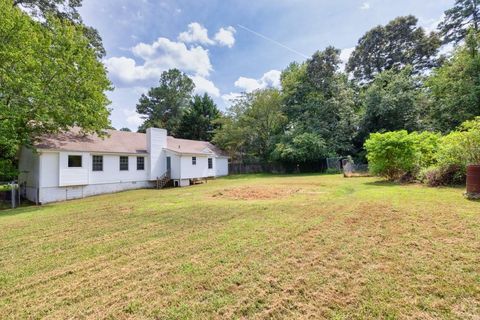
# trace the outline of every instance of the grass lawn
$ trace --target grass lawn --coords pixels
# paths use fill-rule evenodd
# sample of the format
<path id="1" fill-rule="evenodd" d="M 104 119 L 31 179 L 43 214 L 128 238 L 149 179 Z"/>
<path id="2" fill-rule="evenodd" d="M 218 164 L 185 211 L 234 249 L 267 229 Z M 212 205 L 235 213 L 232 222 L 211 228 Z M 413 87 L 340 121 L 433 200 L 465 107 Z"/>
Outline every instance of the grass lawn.
<path id="1" fill-rule="evenodd" d="M 0 318 L 41 318 L 184 319 L 227 318 L 436 319 L 480 319 L 480 203 L 465 200 L 459 188 L 430 188 L 414 185 L 396 185 L 382 182 L 375 178 L 359 178 L 345 179 L 336 175 L 313 175 L 283 176 L 251 175 L 225 178 L 192 187 L 161 190 L 139 190 L 49 205 L 2 211 L 0 215 Z"/>

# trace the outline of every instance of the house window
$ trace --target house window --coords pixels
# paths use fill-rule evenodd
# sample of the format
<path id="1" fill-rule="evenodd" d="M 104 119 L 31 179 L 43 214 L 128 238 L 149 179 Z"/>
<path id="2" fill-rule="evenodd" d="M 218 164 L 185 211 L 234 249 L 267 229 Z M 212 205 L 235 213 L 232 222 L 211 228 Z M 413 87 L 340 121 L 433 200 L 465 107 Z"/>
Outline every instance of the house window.
<path id="1" fill-rule="evenodd" d="M 120 171 L 126 171 L 130 170 L 128 168 L 128 156 L 120 156 Z"/>
<path id="2" fill-rule="evenodd" d="M 103 156 L 97 155 L 93 155 L 92 158 L 92 171 L 103 171 Z"/>
<path id="3" fill-rule="evenodd" d="M 208 169 L 212 169 L 213 167 L 213 159 L 212 158 L 208 158 Z"/>
<path id="4" fill-rule="evenodd" d="M 69 155 L 68 158 L 68 167 L 71 168 L 77 168 L 82 167 L 82 156 L 80 155 Z"/>
<path id="5" fill-rule="evenodd" d="M 137 157 L 137 170 L 144 170 L 145 163 L 144 159 L 146 158 L 143 157 Z"/>
<path id="6" fill-rule="evenodd" d="M 197 161 L 196 157 L 192 157 L 192 165 L 196 165 L 196 159 Z"/>

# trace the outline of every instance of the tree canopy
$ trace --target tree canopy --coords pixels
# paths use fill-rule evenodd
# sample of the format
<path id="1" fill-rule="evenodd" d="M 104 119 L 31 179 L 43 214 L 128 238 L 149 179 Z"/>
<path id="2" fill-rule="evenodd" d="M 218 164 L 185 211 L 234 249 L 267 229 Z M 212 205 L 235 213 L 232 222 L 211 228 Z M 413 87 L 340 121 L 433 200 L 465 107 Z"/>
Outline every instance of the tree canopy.
<path id="1" fill-rule="evenodd" d="M 159 82 L 159 86 L 150 88 L 147 94 L 142 94 L 136 108 L 138 113 L 145 116 L 145 121 L 140 128 L 140 131 L 150 127 L 164 128 L 172 135 L 177 136 L 179 133 L 179 129 L 184 111 L 188 108 L 193 92 L 195 86 L 192 80 L 184 73 L 176 69 L 171 69 L 162 73 Z"/>
<path id="2" fill-rule="evenodd" d="M 195 95 L 190 103 L 189 107 L 185 111 L 182 117 L 179 130 L 178 135 L 181 138 L 206 141 L 210 141 L 212 139 L 214 132 L 219 126 L 218 120 L 221 115 L 216 105 L 210 96 L 206 92 L 203 96 Z"/>
<path id="3" fill-rule="evenodd" d="M 364 98 L 364 114 L 361 126 L 362 132 L 365 136 L 372 132 L 394 131 L 401 130 L 413 131 L 422 128 L 421 113 L 422 109 L 426 107 L 425 97 L 422 90 L 419 89 L 421 82 L 420 78 L 413 75 L 411 67 L 407 67 L 401 71 L 387 70 L 377 75 L 371 84 L 366 90 Z"/>
<path id="4" fill-rule="evenodd" d="M 411 16 L 399 17 L 391 21 L 386 26 L 378 26 L 372 29 L 360 38 L 356 47 L 349 59 L 346 70 L 351 73 L 358 81 L 369 82 L 378 74 L 386 70 L 400 70 L 408 65 L 412 66 L 414 72 L 417 73 L 435 66 L 436 62 L 435 58 L 441 43 L 440 39 L 436 33 L 427 34 L 423 28 L 417 26 L 418 18 Z"/>
<path id="5" fill-rule="evenodd" d="M 110 125 L 108 105 L 109 101 L 104 93 L 111 88 L 103 63 L 97 60 L 95 52 L 91 47 L 81 28 L 67 21 L 51 16 L 47 16 L 48 26 L 33 19 L 7 1 L 1 1 L 0 6 L 0 62 L 0 151 L 3 161 L 0 175 L 12 174 L 12 167 L 5 164 L 12 164 L 21 145 L 31 145 L 37 137 L 47 133 L 54 133 L 76 126 L 80 127 L 86 132 L 95 132 L 101 134 L 103 129 Z"/>
<path id="6" fill-rule="evenodd" d="M 472 30 L 467 38 L 465 45 L 458 48 L 452 58 L 441 67 L 434 70 L 432 76 L 425 82 L 430 91 L 432 100 L 430 114 L 434 129 L 444 132 L 448 132 L 453 130 L 463 122 L 471 119 L 480 114 L 480 36 L 476 32 Z"/>
<path id="7" fill-rule="evenodd" d="M 289 134 L 311 133 L 322 138 L 330 154 L 342 153 L 351 151 L 352 147 L 351 139 L 354 134 L 357 119 L 355 112 L 354 92 L 350 86 L 346 75 L 339 71 L 340 59 L 340 50 L 328 46 L 324 51 L 317 52 L 302 65 L 292 63 L 282 74 L 281 79 L 283 91 L 284 109 L 289 122 L 288 127 L 296 129 Z"/>
<path id="8" fill-rule="evenodd" d="M 84 34 L 89 40 L 90 45 L 95 51 L 98 58 L 102 58 L 107 54 L 103 46 L 102 39 L 100 35 L 96 29 L 92 27 L 86 26 L 83 22 L 82 18 L 78 11 L 82 4 L 82 0 L 14 0 L 12 5 L 22 8 L 27 9 L 26 11 L 34 17 L 41 18 L 48 22 L 47 16 L 52 15 L 62 20 L 67 20 L 78 26 L 79 29 L 83 30 Z"/>
<path id="9" fill-rule="evenodd" d="M 458 43 L 466 38 L 469 29 L 471 28 L 476 32 L 478 32 L 480 27 L 480 0 L 456 0 L 454 6 L 445 12 L 444 20 L 439 24 L 439 29 L 445 43 L 452 43 L 450 42 Z"/>
<path id="10" fill-rule="evenodd" d="M 286 118 L 281 109 L 281 94 L 277 89 L 271 88 L 261 90 L 257 90 L 252 93 L 247 93 L 237 100 L 233 106 L 228 111 L 221 123 L 221 128 L 217 130 L 213 141 L 228 151 L 233 156 L 237 156 L 240 152 L 242 157 L 247 161 L 260 160 L 267 162 L 271 161 L 270 155 L 274 148 L 279 136 L 283 131 L 286 122 Z"/>

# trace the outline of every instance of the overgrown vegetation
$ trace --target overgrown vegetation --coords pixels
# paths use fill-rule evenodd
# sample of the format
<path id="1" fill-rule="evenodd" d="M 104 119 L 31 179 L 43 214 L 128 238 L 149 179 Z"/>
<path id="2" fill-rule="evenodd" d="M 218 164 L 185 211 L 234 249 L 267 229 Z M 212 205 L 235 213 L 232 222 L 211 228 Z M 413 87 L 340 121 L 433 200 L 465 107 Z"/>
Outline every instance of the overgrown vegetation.
<path id="1" fill-rule="evenodd" d="M 259 176 L 235 176 L 188 188 L 132 191 L 43 206 L 3 211 L 0 217 L 0 319 L 32 318 L 159 319 L 291 319 L 314 318 L 340 319 L 475 319 L 480 312 L 479 262 L 480 203 L 467 201 L 456 188 L 433 189 L 420 186 L 391 184 L 374 178 L 345 179 L 340 175 L 317 175 Z"/>
<path id="2" fill-rule="evenodd" d="M 375 174 L 385 177 L 390 180 L 417 180 L 422 181 L 432 186 L 465 183 L 466 165 L 480 163 L 480 116 L 471 121 L 466 121 L 456 130 L 444 136 L 435 133 L 425 132 L 420 133 L 414 132 L 409 134 L 406 130 L 372 134 L 365 144 L 370 170 Z"/>
<path id="3" fill-rule="evenodd" d="M 254 144 L 244 144 L 240 132 L 253 132 L 256 125 L 255 120 L 241 121 L 249 110 L 238 106 L 255 103 L 255 95 L 245 96 L 234 102 L 222 127 L 218 128 L 214 140 L 221 146 L 228 149 L 233 158 L 240 161 L 280 162 L 290 164 L 314 163 L 330 157 L 351 155 L 360 161 L 365 161 L 365 141 L 370 137 L 378 143 L 384 143 L 394 148 L 402 148 L 404 152 L 398 161 L 386 155 L 393 150 L 383 150 L 386 163 L 378 168 L 378 162 L 372 163 L 372 170 L 393 179 L 410 174 L 414 177 L 437 162 L 430 159 L 419 159 L 421 152 L 407 149 L 429 147 L 428 154 L 438 135 L 430 132 L 451 133 L 462 123 L 480 115 L 480 50 L 478 28 L 478 0 L 472 1 L 456 0 L 454 8 L 446 12 L 445 19 L 439 26 L 438 32 L 427 33 L 419 24 L 414 16 L 399 17 L 382 26 L 374 27 L 361 37 L 346 66 L 346 71 L 341 70 L 340 51 L 330 46 L 313 54 L 311 58 L 304 62 L 290 64 L 281 74 L 280 102 L 281 108 L 275 108 L 276 123 L 283 123 L 269 138 L 269 148 L 259 151 Z M 454 50 L 446 55 L 439 54 L 442 45 L 455 44 Z M 427 138 L 427 143 L 414 142 L 415 135 L 409 136 L 407 132 L 428 132 L 417 135 L 418 139 Z M 382 136 L 374 134 L 402 130 L 406 132 Z M 455 167 L 442 166 L 439 172 L 449 172 Z M 370 160 L 378 156 L 370 155 Z"/>

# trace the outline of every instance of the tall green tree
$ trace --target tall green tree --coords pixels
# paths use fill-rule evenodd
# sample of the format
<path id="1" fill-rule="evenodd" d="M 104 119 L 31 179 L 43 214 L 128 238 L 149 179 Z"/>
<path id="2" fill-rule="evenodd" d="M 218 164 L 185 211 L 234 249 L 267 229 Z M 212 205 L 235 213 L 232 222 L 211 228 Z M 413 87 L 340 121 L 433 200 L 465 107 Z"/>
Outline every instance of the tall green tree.
<path id="1" fill-rule="evenodd" d="M 440 32 L 443 37 L 444 43 L 458 43 L 466 38 L 469 29 L 471 28 L 476 32 L 480 31 L 480 0 L 456 0 L 454 6 L 446 11 L 445 10 L 444 20 L 440 23 L 439 28 Z"/>
<path id="2" fill-rule="evenodd" d="M 325 140 L 320 136 L 318 134 L 305 132 L 299 133 L 293 130 L 287 132 L 276 146 L 273 152 L 273 158 L 279 161 L 291 164 L 308 163 L 316 162 L 326 158 L 330 155 Z"/>
<path id="3" fill-rule="evenodd" d="M 346 68 L 347 72 L 351 72 L 357 81 L 364 82 L 370 82 L 377 74 L 387 70 L 400 70 L 408 65 L 412 65 L 414 73 L 419 73 L 435 66 L 437 62 L 435 58 L 441 43 L 439 36 L 435 33 L 427 34 L 423 28 L 417 26 L 418 19 L 413 16 L 399 17 L 391 21 L 385 26 L 377 26 L 366 33 L 359 41 L 349 60 Z"/>
<path id="4" fill-rule="evenodd" d="M 41 18 L 48 22 L 47 16 L 53 15 L 62 20 L 67 20 L 76 25 L 79 29 L 83 30 L 84 34 L 89 40 L 91 46 L 95 51 L 98 58 L 102 58 L 107 54 L 103 46 L 102 39 L 100 35 L 96 29 L 85 25 L 79 12 L 78 11 L 82 4 L 82 0 L 15 0 L 10 2 L 15 6 L 26 10 L 25 11 L 34 17 Z"/>
<path id="5" fill-rule="evenodd" d="M 241 158 L 247 161 L 255 161 L 259 160 L 266 162 L 271 161 L 271 154 L 274 149 L 281 133 L 282 135 L 286 122 L 286 118 L 282 111 L 282 100 L 280 91 L 273 88 L 266 88 L 268 89 L 259 90 L 246 94 L 238 100 L 227 112 L 226 118 L 222 120 L 222 127 L 216 131 L 214 138 L 214 142 L 228 151 L 236 158 Z"/>
<path id="6" fill-rule="evenodd" d="M 355 107 L 354 92 L 350 86 L 346 75 L 339 71 L 340 59 L 340 50 L 328 46 L 325 51 L 317 52 L 303 65 L 292 64 L 282 73 L 281 80 L 284 93 L 285 113 L 289 120 L 289 127 L 295 129 L 291 135 L 297 134 L 310 133 L 322 138 L 325 142 L 330 154 L 343 154 L 349 152 L 352 148 L 351 142 L 357 122 Z"/>
<path id="7" fill-rule="evenodd" d="M 108 117 L 110 113 L 107 107 L 109 102 L 105 94 L 111 87 L 103 64 L 98 61 L 89 41 L 79 27 L 69 22 L 47 15 L 48 28 L 44 24 L 34 20 L 21 10 L 13 6 L 10 1 L 0 1 L 0 157 L 3 164 L 0 170 L 0 175 L 14 174 L 15 157 L 21 145 L 31 146 L 37 138 L 44 134 L 56 133 L 74 126 L 80 127 L 86 132 L 94 132 L 101 134 L 110 124 Z"/>
<path id="8" fill-rule="evenodd" d="M 361 133 L 364 139 L 369 133 L 378 132 L 403 130 L 412 131 L 421 129 L 427 124 L 422 124 L 422 111 L 426 110 L 428 101 L 422 87 L 421 78 L 414 75 L 411 67 L 407 67 L 401 71 L 389 70 L 385 71 L 377 75 L 366 91 L 364 97 L 364 114 L 361 124 Z"/>
<path id="9" fill-rule="evenodd" d="M 146 95 L 142 94 L 136 107 L 138 113 L 145 116 L 146 120 L 140 127 L 139 131 L 143 130 L 149 127 L 165 128 L 170 135 L 178 136 L 180 125 L 184 111 L 188 108 L 192 95 L 195 86 L 192 80 L 184 73 L 176 69 L 171 69 L 162 73 L 159 82 L 159 86 L 151 88 Z"/>
<path id="10" fill-rule="evenodd" d="M 206 92 L 203 96 L 195 95 L 188 108 L 184 113 L 181 122 L 178 136 L 181 138 L 206 141 L 210 141 L 212 139 L 214 131 L 219 127 L 218 119 L 221 115 L 216 105 L 211 97 Z"/>
<path id="11" fill-rule="evenodd" d="M 434 129 L 444 132 L 450 132 L 466 120 L 470 120 L 480 115 L 480 37 L 473 29 L 467 37 L 465 44 L 458 48 L 450 59 L 439 68 L 435 69 L 426 82 L 426 84 L 430 91 L 432 99 L 429 115 Z"/>

